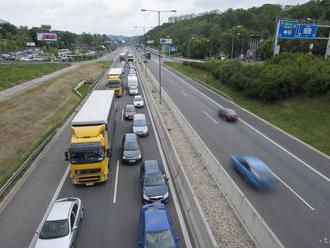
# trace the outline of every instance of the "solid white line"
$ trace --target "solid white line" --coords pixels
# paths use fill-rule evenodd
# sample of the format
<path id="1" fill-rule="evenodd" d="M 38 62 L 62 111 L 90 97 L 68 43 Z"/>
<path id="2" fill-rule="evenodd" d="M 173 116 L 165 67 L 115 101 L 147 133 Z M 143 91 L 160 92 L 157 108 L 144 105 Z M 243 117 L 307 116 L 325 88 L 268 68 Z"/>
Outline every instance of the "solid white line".
<path id="1" fill-rule="evenodd" d="M 181 228 L 184 240 L 187 248 L 191 248 L 192 246 L 183 215 L 180 206 L 178 202 L 178 198 L 176 194 L 172 180 L 169 180 L 168 184 L 170 188 L 172 198 L 177 214 Z M 169 173 L 168 164 L 167 164 L 163 150 L 159 140 L 158 134 L 156 129 L 155 126 L 151 112 L 149 108 L 149 104 L 148 100 L 145 95 L 144 89 L 141 84 L 141 87 L 144 97 L 146 104 L 147 109 L 151 122 L 155 135 L 157 145 L 159 150 L 166 174 L 171 178 L 171 174 Z"/>
<path id="2" fill-rule="evenodd" d="M 116 203 L 117 193 L 118 182 L 119 166 L 119 160 L 117 160 L 117 165 L 116 172 L 115 181 L 114 192 L 113 201 L 114 205 Z"/>
<path id="3" fill-rule="evenodd" d="M 305 200 L 297 193 L 289 186 L 279 177 L 273 172 L 271 170 L 272 175 L 275 177 L 286 187 L 299 199 L 309 208 L 313 211 L 315 211 L 315 209 Z"/>
<path id="4" fill-rule="evenodd" d="M 204 114 L 216 124 L 218 124 L 218 122 L 214 119 L 212 119 L 214 118 L 205 111 L 203 111 Z"/>
<path id="5" fill-rule="evenodd" d="M 68 165 L 68 166 L 53 196 L 40 223 L 29 245 L 29 248 L 30 248 L 34 247 L 35 243 L 36 242 L 38 237 L 38 233 L 40 232 L 42 227 L 48 216 L 52 207 L 58 196 L 62 188 L 69 173 L 70 169 L 70 165 Z"/>
<path id="6" fill-rule="evenodd" d="M 185 92 L 181 90 L 180 92 L 185 96 L 187 97 L 188 96 L 186 92 L 185 94 Z"/>
<path id="7" fill-rule="evenodd" d="M 307 163 L 302 160 L 271 139 L 246 122 L 244 121 L 240 118 L 240 122 L 244 123 L 245 125 L 269 141 L 273 144 L 275 145 L 285 152 L 298 161 L 312 171 L 324 179 L 328 182 L 330 182 L 330 178 L 327 177 Z M 169 73 L 173 75 L 185 84 L 197 92 L 202 95 L 214 104 L 219 107 L 224 107 L 199 90 L 192 86 L 188 83 L 165 67 L 165 68 Z"/>
<path id="8" fill-rule="evenodd" d="M 122 109 L 121 117 L 121 121 L 125 120 L 124 119 L 124 109 Z"/>

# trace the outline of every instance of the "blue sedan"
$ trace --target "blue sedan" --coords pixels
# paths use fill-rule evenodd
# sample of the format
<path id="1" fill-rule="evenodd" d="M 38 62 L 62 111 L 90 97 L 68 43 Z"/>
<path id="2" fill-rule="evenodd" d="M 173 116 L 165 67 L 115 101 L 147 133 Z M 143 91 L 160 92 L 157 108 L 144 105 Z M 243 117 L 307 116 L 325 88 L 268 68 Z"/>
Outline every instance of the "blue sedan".
<path id="1" fill-rule="evenodd" d="M 259 189 L 274 188 L 276 184 L 276 180 L 268 166 L 262 161 L 258 158 L 254 156 L 248 155 L 236 155 L 231 157 L 233 166 L 235 170 L 243 176 L 250 184 Z"/>
<path id="2" fill-rule="evenodd" d="M 154 203 L 145 205 L 141 208 L 140 213 L 140 218 L 139 222 L 140 228 L 139 240 L 138 243 L 139 247 L 158 248 L 162 247 L 171 248 L 177 248 L 178 246 L 179 237 L 177 236 L 173 227 L 171 223 L 168 211 L 165 205 L 159 202 Z"/>

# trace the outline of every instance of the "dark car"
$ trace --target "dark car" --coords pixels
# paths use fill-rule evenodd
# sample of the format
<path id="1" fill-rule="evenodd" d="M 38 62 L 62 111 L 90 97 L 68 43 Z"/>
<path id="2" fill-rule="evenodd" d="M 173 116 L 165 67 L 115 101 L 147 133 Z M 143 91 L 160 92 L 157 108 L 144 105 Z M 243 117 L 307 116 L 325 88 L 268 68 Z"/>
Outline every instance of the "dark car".
<path id="1" fill-rule="evenodd" d="M 271 171 L 267 165 L 257 157 L 249 155 L 237 155 L 231 157 L 233 166 L 235 170 L 239 173 L 253 186 L 257 188 L 264 189 L 268 188 L 273 189 L 276 185 L 277 182 Z"/>
<path id="2" fill-rule="evenodd" d="M 220 110 L 219 108 L 218 114 L 221 118 L 227 121 L 234 121 L 234 123 L 238 119 L 236 111 L 232 109 L 226 108 L 221 108 Z"/>
<path id="3" fill-rule="evenodd" d="M 138 141 L 138 137 L 136 134 L 132 133 L 126 133 L 123 138 L 122 143 L 122 148 L 121 146 L 122 152 L 122 159 L 123 163 L 130 164 L 137 164 L 141 162 L 142 158 L 142 156 L 140 146 Z"/>
<path id="4" fill-rule="evenodd" d="M 141 164 L 140 175 L 140 180 L 142 187 L 142 199 L 144 204 L 150 203 L 156 201 L 160 201 L 163 203 L 168 203 L 169 197 L 169 193 L 168 188 L 166 182 L 168 179 L 162 171 L 161 171 L 157 160 L 146 160 Z"/>
<path id="5" fill-rule="evenodd" d="M 157 248 L 161 247 L 172 248 L 178 248 L 179 239 L 172 225 L 168 211 L 165 205 L 161 203 L 157 202 L 156 203 L 148 204 L 143 206 L 140 211 L 139 226 L 139 239 L 138 243 L 139 247 L 147 248 Z"/>
<path id="6" fill-rule="evenodd" d="M 129 104 L 125 106 L 124 115 L 125 120 L 133 120 L 135 113 L 136 115 L 136 110 L 134 105 L 130 104 Z"/>

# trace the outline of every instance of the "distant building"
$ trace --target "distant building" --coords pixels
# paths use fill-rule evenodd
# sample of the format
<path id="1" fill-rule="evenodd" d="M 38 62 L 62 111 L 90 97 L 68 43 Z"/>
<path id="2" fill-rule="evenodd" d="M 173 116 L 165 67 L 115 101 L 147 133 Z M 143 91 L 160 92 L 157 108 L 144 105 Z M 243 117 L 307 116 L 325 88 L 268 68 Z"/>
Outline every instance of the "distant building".
<path id="1" fill-rule="evenodd" d="M 215 9 L 210 11 L 197 14 L 189 14 L 178 16 L 172 16 L 168 18 L 168 23 L 173 23 L 181 21 L 190 20 L 197 17 L 209 14 L 219 14 L 223 13 L 219 10 Z"/>
<path id="2" fill-rule="evenodd" d="M 0 24 L 9 24 L 9 22 L 4 20 L 0 19 Z"/>

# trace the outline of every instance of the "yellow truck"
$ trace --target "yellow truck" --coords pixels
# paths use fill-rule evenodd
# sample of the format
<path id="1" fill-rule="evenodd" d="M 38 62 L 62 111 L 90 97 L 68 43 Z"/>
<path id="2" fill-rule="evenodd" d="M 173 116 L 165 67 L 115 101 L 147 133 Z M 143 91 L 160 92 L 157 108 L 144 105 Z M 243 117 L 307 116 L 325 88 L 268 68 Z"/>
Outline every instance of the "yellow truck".
<path id="1" fill-rule="evenodd" d="M 111 68 L 108 73 L 107 76 L 107 89 L 110 89 L 115 91 L 115 95 L 118 96 L 122 96 L 123 94 L 123 80 L 122 76 L 123 72 L 123 68 L 119 67 L 117 68 Z"/>
<path id="2" fill-rule="evenodd" d="M 114 91 L 110 90 L 95 90 L 92 93 L 74 118 L 71 123 L 72 135 L 69 148 L 65 155 L 66 160 L 70 162 L 70 174 L 73 184 L 82 184 L 91 185 L 95 183 L 104 182 L 109 178 L 109 162 L 110 160 L 112 139 L 115 126 L 115 118 L 116 106 L 114 100 Z"/>

